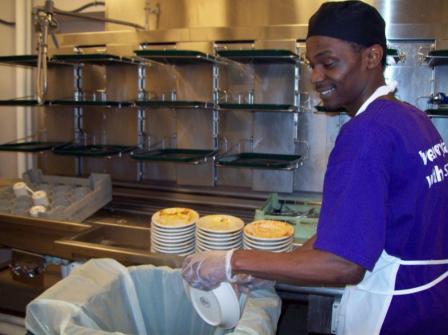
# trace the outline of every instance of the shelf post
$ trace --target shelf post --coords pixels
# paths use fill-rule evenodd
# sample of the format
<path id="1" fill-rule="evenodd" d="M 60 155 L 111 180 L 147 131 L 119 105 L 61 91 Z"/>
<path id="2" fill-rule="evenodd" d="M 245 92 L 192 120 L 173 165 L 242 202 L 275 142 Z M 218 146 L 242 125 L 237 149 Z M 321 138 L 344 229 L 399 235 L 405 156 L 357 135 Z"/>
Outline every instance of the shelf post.
<path id="1" fill-rule="evenodd" d="M 74 65 L 73 69 L 74 85 L 74 101 L 83 101 L 82 82 L 83 75 L 82 71 L 83 64 L 79 63 Z M 82 144 L 83 138 L 83 107 L 74 107 L 74 135 L 75 143 Z M 75 172 L 77 176 L 82 175 L 82 170 L 83 161 L 82 157 L 76 156 L 75 159 Z"/>

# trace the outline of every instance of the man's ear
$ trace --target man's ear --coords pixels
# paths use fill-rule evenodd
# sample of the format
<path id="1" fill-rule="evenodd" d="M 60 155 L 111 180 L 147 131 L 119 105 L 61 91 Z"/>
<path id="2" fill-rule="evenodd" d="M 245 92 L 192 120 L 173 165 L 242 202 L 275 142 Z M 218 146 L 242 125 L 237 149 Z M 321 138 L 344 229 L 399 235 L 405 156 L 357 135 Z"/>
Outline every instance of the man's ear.
<path id="1" fill-rule="evenodd" d="M 378 66 L 381 66 L 381 62 L 383 57 L 384 52 L 385 52 L 381 46 L 377 44 L 374 44 L 364 50 L 366 54 L 367 60 L 367 66 L 370 70 Z"/>

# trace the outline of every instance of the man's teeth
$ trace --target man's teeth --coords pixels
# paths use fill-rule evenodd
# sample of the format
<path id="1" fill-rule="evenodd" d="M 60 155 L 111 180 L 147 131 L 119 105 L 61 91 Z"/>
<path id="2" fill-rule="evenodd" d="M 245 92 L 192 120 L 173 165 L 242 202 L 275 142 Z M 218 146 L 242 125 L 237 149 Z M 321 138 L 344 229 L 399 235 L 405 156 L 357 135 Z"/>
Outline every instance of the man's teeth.
<path id="1" fill-rule="evenodd" d="M 335 88 L 330 88 L 330 89 L 320 92 L 320 94 L 324 96 L 328 95 L 335 90 L 333 89 Z"/>

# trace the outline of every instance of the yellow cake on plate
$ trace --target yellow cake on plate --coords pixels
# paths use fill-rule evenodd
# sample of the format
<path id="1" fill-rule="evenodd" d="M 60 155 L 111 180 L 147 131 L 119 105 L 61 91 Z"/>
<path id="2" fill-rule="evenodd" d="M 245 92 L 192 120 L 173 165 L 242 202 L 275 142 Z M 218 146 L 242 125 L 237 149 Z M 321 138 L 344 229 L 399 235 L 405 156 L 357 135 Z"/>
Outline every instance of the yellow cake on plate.
<path id="1" fill-rule="evenodd" d="M 163 209 L 155 213 L 152 217 L 152 222 L 157 225 L 167 227 L 176 227 L 187 226 L 195 223 L 199 218 L 199 214 L 195 211 L 191 209 L 187 208 L 174 207 L 170 208 Z"/>
<path id="2" fill-rule="evenodd" d="M 294 229 L 292 225 L 285 222 L 270 220 L 260 220 L 250 223 L 244 227 L 244 234 L 254 238 L 273 239 L 279 239 L 283 238 L 292 237 L 294 233 Z"/>

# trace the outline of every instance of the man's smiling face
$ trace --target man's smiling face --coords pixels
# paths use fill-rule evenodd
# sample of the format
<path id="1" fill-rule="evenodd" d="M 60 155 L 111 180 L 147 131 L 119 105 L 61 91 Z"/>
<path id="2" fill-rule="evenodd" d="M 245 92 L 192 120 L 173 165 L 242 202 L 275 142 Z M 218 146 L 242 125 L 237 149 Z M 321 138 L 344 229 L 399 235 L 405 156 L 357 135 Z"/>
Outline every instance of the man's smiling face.
<path id="1" fill-rule="evenodd" d="M 336 110 L 342 108 L 348 109 L 349 113 L 354 115 L 367 97 L 366 87 L 368 82 L 369 71 L 367 71 L 366 62 L 366 49 L 356 50 L 350 43 L 335 38 L 323 36 L 312 36 L 307 39 L 306 44 L 306 56 L 309 62 L 312 72 L 311 77 L 311 81 L 319 95 L 325 107 L 329 110 Z"/>

